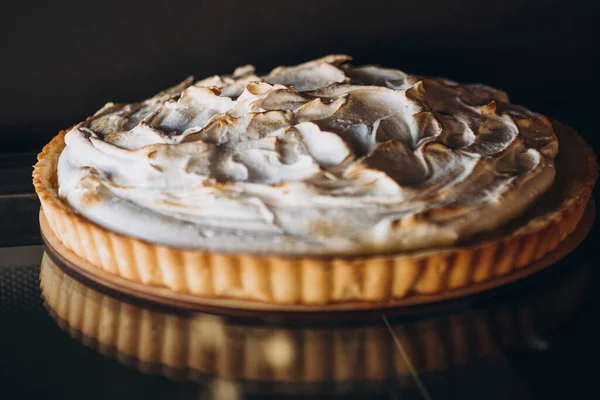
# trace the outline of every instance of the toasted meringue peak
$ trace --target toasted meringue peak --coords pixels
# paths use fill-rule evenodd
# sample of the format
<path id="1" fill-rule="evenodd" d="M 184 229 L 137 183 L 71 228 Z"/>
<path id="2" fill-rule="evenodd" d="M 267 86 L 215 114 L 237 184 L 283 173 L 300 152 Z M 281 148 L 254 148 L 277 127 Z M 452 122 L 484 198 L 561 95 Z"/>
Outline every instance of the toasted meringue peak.
<path id="1" fill-rule="evenodd" d="M 156 243 L 223 252 L 274 253 L 288 255 L 346 255 L 408 250 L 451 244 L 503 225 L 520 214 L 552 184 L 558 144 L 548 119 L 509 102 L 506 93 L 481 84 L 461 84 L 446 79 L 422 77 L 374 65 L 356 67 L 349 64 L 350 56 L 333 55 L 294 66 L 278 67 L 261 77 L 250 64 L 238 68 L 230 75 L 217 75 L 197 81 L 189 78 L 147 100 L 125 105 L 110 103 L 68 132 L 58 166 L 59 194 L 80 214 L 111 230 Z"/>

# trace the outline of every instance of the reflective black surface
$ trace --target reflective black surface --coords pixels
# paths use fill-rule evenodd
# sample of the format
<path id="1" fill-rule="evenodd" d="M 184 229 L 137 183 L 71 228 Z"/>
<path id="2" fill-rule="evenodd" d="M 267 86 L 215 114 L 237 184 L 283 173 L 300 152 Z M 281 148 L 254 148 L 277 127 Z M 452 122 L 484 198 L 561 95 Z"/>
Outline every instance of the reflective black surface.
<path id="1" fill-rule="evenodd" d="M 552 268 L 501 290 L 445 305 L 442 309 L 404 316 L 380 314 L 356 321 L 300 322 L 268 321 L 228 318 L 205 314 L 179 312 L 119 296 L 68 274 L 42 256 L 37 225 L 37 199 L 17 179 L 13 187 L 7 182 L 0 197 L 2 225 L 0 240 L 0 398 L 67 399 L 218 399 L 306 398 L 457 399 L 529 399 L 593 397 L 600 374 L 597 364 L 599 354 L 600 276 L 597 266 L 597 227 L 577 250 Z M 20 155 L 4 163 L 21 175 L 33 163 L 34 155 Z"/>

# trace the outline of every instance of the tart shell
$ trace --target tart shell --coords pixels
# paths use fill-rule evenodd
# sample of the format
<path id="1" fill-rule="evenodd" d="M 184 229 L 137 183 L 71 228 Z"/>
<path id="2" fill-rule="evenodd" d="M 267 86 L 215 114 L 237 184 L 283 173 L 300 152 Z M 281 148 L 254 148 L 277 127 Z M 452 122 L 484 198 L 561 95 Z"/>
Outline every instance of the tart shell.
<path id="1" fill-rule="evenodd" d="M 467 288 L 472 285 L 500 279 L 522 270 L 554 249 L 574 230 L 582 216 L 592 192 L 598 174 L 595 154 L 574 130 L 560 123 L 553 123 L 561 151 L 556 159 L 557 175 L 552 188 L 526 213 L 505 227 L 465 243 L 452 247 L 418 252 L 350 257 L 286 257 L 274 255 L 226 254 L 170 247 L 122 235 L 103 228 L 78 214 L 58 196 L 56 163 L 64 147 L 65 131 L 60 132 L 40 153 L 33 174 L 34 185 L 41 202 L 44 216 L 52 232 L 66 248 L 93 265 L 120 277 L 147 285 L 167 288 L 173 291 L 213 299 L 233 299 L 271 304 L 324 306 L 342 303 L 367 302 L 373 306 L 394 302 L 417 295 L 437 295 Z"/>

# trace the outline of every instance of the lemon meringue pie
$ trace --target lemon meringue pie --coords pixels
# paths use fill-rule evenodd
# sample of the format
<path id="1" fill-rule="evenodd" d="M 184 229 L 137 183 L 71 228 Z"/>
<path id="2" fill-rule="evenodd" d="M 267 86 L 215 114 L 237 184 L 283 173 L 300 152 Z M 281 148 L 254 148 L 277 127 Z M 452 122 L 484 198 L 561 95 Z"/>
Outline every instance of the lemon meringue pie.
<path id="1" fill-rule="evenodd" d="M 97 267 L 128 279 L 196 295 L 278 303 L 323 304 L 350 301 L 390 302 L 417 293 L 436 293 L 505 275 L 552 251 L 575 227 L 587 203 L 596 178 L 595 156 L 576 133 L 509 101 L 506 93 L 481 84 L 461 84 L 445 79 L 421 77 L 377 66 L 352 67 L 347 56 L 335 55 L 291 67 L 277 67 L 266 75 L 257 75 L 252 65 L 238 68 L 232 74 L 195 81 L 191 78 L 138 104 L 108 104 L 85 121 L 60 134 L 41 152 L 33 178 L 49 227 L 66 248 Z M 563 164 L 580 163 L 582 168 L 560 166 L 559 157 Z"/>

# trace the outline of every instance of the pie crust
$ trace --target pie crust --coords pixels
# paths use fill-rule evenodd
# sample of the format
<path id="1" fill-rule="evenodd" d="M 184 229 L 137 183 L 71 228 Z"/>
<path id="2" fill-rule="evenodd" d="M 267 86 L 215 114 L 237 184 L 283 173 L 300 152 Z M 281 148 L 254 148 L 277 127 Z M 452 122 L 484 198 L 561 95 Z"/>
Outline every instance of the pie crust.
<path id="1" fill-rule="evenodd" d="M 551 251 L 575 229 L 586 207 L 596 180 L 598 167 L 594 153 L 574 130 L 560 123 L 554 123 L 554 129 L 559 141 L 560 150 L 555 162 L 557 174 L 553 186 L 528 212 L 504 227 L 457 246 L 416 252 L 355 257 L 285 257 L 273 255 L 226 254 L 200 250 L 189 250 L 150 243 L 110 231 L 82 217 L 58 196 L 56 171 L 58 159 L 64 147 L 64 131 L 58 134 L 40 153 L 33 173 L 34 185 L 50 228 L 62 243 L 77 255 L 106 271 L 127 279 L 149 285 L 166 287 L 177 292 L 212 298 L 224 298 L 290 305 L 324 305 L 349 302 L 387 303 L 419 294 L 433 295 L 466 288 L 471 285 L 494 280 L 522 269 Z"/>

